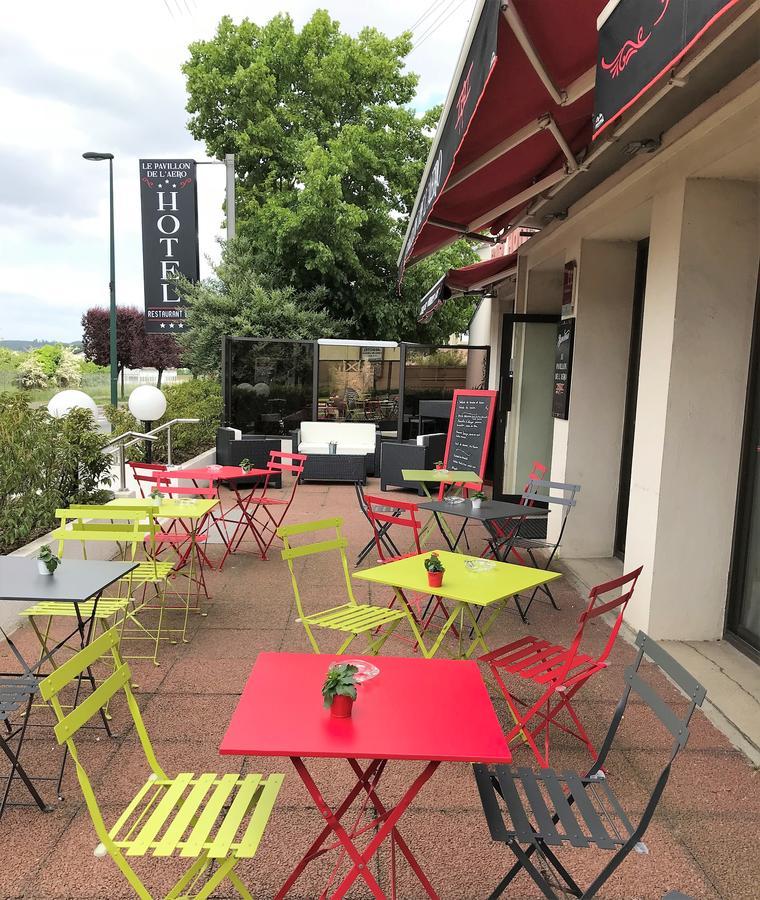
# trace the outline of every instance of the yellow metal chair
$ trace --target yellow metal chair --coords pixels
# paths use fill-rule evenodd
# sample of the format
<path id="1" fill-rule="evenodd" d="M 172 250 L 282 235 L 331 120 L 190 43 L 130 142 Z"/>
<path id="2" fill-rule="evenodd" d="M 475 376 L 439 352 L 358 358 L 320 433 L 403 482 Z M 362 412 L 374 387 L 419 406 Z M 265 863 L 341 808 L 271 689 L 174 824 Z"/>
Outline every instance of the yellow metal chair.
<path id="1" fill-rule="evenodd" d="M 164 625 L 166 582 L 173 569 L 172 563 L 155 560 L 155 535 L 161 530 L 155 519 L 155 508 L 147 503 L 128 507 L 81 505 L 55 511 L 61 525 L 51 534 L 58 542 L 58 555 L 62 557 L 67 543 L 76 542 L 81 546 L 83 558 L 87 559 L 87 544 L 91 542 L 110 542 L 118 545 L 120 558 L 134 560 L 147 542 L 148 558 L 140 562 L 137 568 L 120 580 L 117 586 L 118 596 L 99 599 L 95 611 L 96 622 L 102 631 L 118 622 L 123 640 L 149 642 L 150 652 L 142 654 L 129 653 L 129 659 L 151 659 L 157 666 L 160 640 L 186 639 L 188 608 L 184 610 L 183 628 L 168 628 Z M 42 646 L 42 659 L 47 653 L 51 628 L 56 617 L 76 618 L 76 605 L 57 602 L 40 602 L 21 613 L 29 619 Z M 78 605 L 80 614 L 85 619 L 92 617 L 93 602 Z M 148 614 L 159 617 L 155 624 L 145 624 Z M 154 596 L 148 596 L 149 589 L 154 590 Z"/>
<path id="2" fill-rule="evenodd" d="M 283 542 L 282 558 L 288 562 L 300 622 L 303 624 L 314 652 L 319 654 L 320 650 L 312 628 L 323 628 L 348 635 L 337 652 L 342 655 L 358 635 L 366 635 L 368 639 L 368 653 L 377 654 L 389 636 L 408 615 L 405 611 L 357 603 L 353 593 L 346 554 L 347 541 L 341 531 L 343 520 L 338 517 L 313 522 L 279 527 L 276 532 Z M 294 566 L 294 559 L 335 551 L 339 557 L 343 572 L 348 602 L 309 615 L 305 613 Z M 292 546 L 291 539 L 296 536 L 309 535 L 334 528 L 335 538 Z"/>
<path id="3" fill-rule="evenodd" d="M 130 685 L 130 669 L 118 653 L 119 635 L 115 627 L 103 634 L 40 682 L 40 695 L 52 705 L 56 718 L 55 734 L 59 744 L 65 744 L 74 761 L 82 792 L 100 844 L 94 853 L 112 858 L 139 898 L 150 900 L 154 897 L 131 866 L 128 859 L 148 856 L 159 858 L 175 856 L 191 861 L 187 870 L 167 894 L 168 898 L 209 898 L 226 878 L 243 898 L 254 900 L 234 870 L 241 860 L 254 857 L 271 815 L 284 775 L 229 775 L 179 773 L 174 779 L 167 776 L 157 760 Z M 106 824 L 74 739 L 79 731 L 122 689 L 151 774 L 110 829 Z M 58 695 L 87 672 L 88 668 L 109 656 L 114 673 L 72 711 L 64 709 Z"/>

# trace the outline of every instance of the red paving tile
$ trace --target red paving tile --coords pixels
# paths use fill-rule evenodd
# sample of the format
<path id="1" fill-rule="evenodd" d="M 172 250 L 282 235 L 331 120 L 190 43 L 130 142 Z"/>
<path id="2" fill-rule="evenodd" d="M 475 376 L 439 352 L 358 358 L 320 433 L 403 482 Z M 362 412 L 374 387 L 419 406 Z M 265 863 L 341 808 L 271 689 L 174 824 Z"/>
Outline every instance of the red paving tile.
<path id="1" fill-rule="evenodd" d="M 263 650 L 310 651 L 305 632 L 298 622 L 288 570 L 274 547 L 267 562 L 248 550 L 230 558 L 222 571 L 209 571 L 210 615 L 191 617 L 191 643 L 162 647 L 160 668 L 142 660 L 131 663 L 139 703 L 159 761 L 170 775 L 183 771 L 286 773 L 280 799 L 256 859 L 240 865 L 239 873 L 258 900 L 270 899 L 321 827 L 321 820 L 289 760 L 220 758 L 217 749 L 256 655 Z M 675 888 L 696 898 L 756 898 L 760 872 L 756 849 L 760 823 L 760 793 L 757 773 L 700 712 L 696 714 L 689 746 L 679 758 L 658 813 L 645 838 L 648 854 L 631 854 L 600 894 L 601 899 L 655 900 Z M 81 799 L 74 767 L 68 767 L 64 788 L 66 799 L 49 814 L 11 807 L 0 822 L 0 898 L 85 900 L 134 896 L 111 860 L 94 858 L 95 834 Z M 487 896 L 511 863 L 508 848 L 491 843 L 469 765 L 443 764 L 402 819 L 401 830 L 444 900 L 474 900 Z M 122 701 L 112 704 L 114 739 L 93 731 L 82 736 L 82 755 L 109 823 L 143 783 L 148 767 Z M 610 781 L 632 815 L 642 810 L 669 744 L 644 705 L 633 698 L 608 765 Z M 540 601 L 532 606 L 530 626 L 523 625 L 511 609 L 502 616 L 489 637 L 492 647 L 530 632 L 567 645 L 585 602 L 562 580 L 553 589 L 561 610 Z M 351 572 L 356 552 L 369 537 L 368 526 L 357 510 L 352 487 L 311 485 L 300 488 L 290 516 L 293 522 L 341 514 L 346 522 Z M 635 654 L 622 640 L 614 649 L 609 670 L 585 686 L 576 703 L 594 741 L 601 741 L 623 687 L 623 670 Z M 309 609 L 324 608 L 345 597 L 342 570 L 323 557 L 308 559 L 303 567 Z M 353 782 L 346 763 L 318 759 L 308 765 L 329 803 L 339 802 Z M 31 731 L 24 758 L 32 773 L 53 774 L 60 757 L 47 727 Z M 156 897 L 163 894 L 182 869 L 181 861 L 136 861 Z M 558 768 L 585 769 L 590 761 L 583 745 L 561 734 L 552 743 L 552 763 Z M 290 896 L 299 900 L 314 900 L 330 870 L 330 858 L 322 858 L 302 876 Z M 379 793 L 390 802 L 401 795 L 419 764 L 390 763 Z M 573 850 L 562 852 L 582 883 L 591 879 L 607 860 L 606 854 Z M 398 900 L 425 896 L 404 862 L 398 865 Z M 523 873 L 505 895 L 512 900 L 533 900 L 541 894 Z M 353 582 L 358 601 L 388 602 L 389 590 Z M 504 701 L 487 672 L 486 679 L 498 716 L 506 729 L 512 724 Z M 587 629 L 588 647 L 598 651 L 607 640 L 607 626 L 596 622 Z M 671 685 L 650 669 L 647 674 L 668 702 L 685 703 Z M 389 856 L 383 854 L 371 867 L 384 890 L 390 890 Z M 27 627 L 15 635 L 24 651 L 33 657 L 37 642 Z M 408 656 L 411 645 L 391 637 L 382 653 Z M 358 883 L 347 896 L 353 900 L 372 897 L 367 887 Z M 319 634 L 324 651 L 335 650 L 341 638 Z M 516 750 L 515 764 L 530 766 L 533 758 L 524 748 Z M 231 885 L 223 885 L 214 897 L 235 896 Z M 38 709 L 33 721 L 50 722 L 49 712 Z M 470 529 L 471 546 L 480 547 L 478 528 Z M 14 786 L 13 798 L 26 801 L 25 791 Z M 0 664 L 8 660 L 7 648 L 0 647 Z M 365 648 L 361 638 L 351 648 L 357 653 Z M 515 691 L 529 698 L 529 685 Z"/>

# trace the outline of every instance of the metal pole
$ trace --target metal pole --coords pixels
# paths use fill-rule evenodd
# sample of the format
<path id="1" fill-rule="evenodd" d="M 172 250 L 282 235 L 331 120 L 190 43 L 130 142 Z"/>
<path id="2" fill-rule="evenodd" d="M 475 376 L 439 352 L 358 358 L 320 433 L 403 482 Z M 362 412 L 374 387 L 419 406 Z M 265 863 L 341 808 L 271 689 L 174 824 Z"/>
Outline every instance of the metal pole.
<path id="1" fill-rule="evenodd" d="M 152 463 L 152 440 L 145 440 L 144 444 L 145 462 L 149 464 Z M 145 433 L 150 434 L 152 426 L 152 421 L 143 420 L 143 424 Z"/>
<path id="2" fill-rule="evenodd" d="M 120 492 L 124 492 L 126 489 L 126 477 L 125 454 L 124 442 L 122 441 L 119 447 L 119 464 Z"/>
<path id="3" fill-rule="evenodd" d="M 171 423 L 170 421 L 167 431 L 167 463 L 170 467 L 172 464 L 172 434 Z"/>
<path id="4" fill-rule="evenodd" d="M 110 211 L 110 309 L 109 330 L 110 352 L 110 397 L 111 405 L 116 407 L 118 403 L 118 375 L 115 285 L 115 248 L 114 215 L 113 168 L 113 160 L 112 157 L 109 161 L 109 189 Z"/>
<path id="5" fill-rule="evenodd" d="M 226 208 L 227 230 L 227 241 L 234 239 L 236 234 L 236 215 L 235 192 L 235 172 L 234 168 L 235 158 L 235 154 L 225 154 L 226 178 Z"/>

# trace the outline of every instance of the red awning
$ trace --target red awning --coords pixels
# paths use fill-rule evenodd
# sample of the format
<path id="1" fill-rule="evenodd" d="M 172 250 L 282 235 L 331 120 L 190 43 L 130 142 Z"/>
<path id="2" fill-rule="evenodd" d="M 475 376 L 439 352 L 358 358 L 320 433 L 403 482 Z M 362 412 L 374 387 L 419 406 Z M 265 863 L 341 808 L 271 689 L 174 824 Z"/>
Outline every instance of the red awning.
<path id="1" fill-rule="evenodd" d="M 479 291 L 510 276 L 516 271 L 517 253 L 512 253 L 483 261 L 463 267 L 450 269 L 428 292 L 422 299 L 420 303 L 419 321 L 427 321 L 444 302 L 455 294 Z"/>
<path id="2" fill-rule="evenodd" d="M 493 258 L 463 267 L 449 270 L 446 279 L 446 283 L 452 291 L 459 291 L 464 292 L 477 290 L 509 276 L 516 269 L 517 261 L 517 253 Z"/>
<path id="3" fill-rule="evenodd" d="M 399 262 L 400 269 L 462 236 L 489 227 L 494 233 L 516 218 L 531 200 L 578 166 L 577 155 L 590 143 L 597 44 L 596 20 L 607 0 L 510 0 L 502 10 L 500 0 L 480 0 L 458 69 L 431 152 Z M 496 29 L 494 54 L 479 98 L 466 104 L 473 109 L 447 172 L 445 147 L 451 143 L 456 111 L 471 97 L 470 72 L 478 73 L 476 56 L 479 20 Z"/>

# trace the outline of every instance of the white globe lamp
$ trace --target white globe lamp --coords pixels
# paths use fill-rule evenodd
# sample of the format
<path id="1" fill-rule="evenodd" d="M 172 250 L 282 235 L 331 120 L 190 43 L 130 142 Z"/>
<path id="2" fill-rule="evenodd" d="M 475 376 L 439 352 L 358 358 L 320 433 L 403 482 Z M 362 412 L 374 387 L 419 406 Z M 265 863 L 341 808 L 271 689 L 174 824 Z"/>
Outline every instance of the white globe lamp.
<path id="1" fill-rule="evenodd" d="M 151 385 L 141 385 L 130 394 L 128 405 L 130 411 L 135 418 L 142 421 L 146 432 L 150 431 L 154 422 L 162 417 L 166 411 L 167 403 L 165 396 L 162 391 Z M 152 441 L 145 441 L 145 452 L 146 462 L 152 462 Z"/>
<path id="2" fill-rule="evenodd" d="M 65 390 L 57 393 L 52 397 L 47 406 L 48 412 L 53 418 L 61 418 L 68 414 L 72 409 L 88 409 L 92 413 L 93 417 L 97 417 L 97 406 L 94 400 L 88 395 L 82 391 L 76 390 Z"/>

